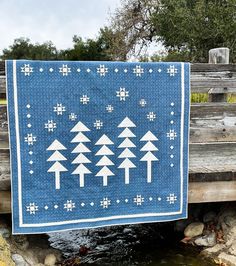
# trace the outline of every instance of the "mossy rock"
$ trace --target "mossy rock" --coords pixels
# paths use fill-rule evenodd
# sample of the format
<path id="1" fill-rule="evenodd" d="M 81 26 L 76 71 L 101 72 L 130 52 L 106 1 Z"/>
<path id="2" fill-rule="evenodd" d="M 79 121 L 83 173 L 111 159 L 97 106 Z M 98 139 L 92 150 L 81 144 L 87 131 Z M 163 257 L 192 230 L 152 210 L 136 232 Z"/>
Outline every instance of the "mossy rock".
<path id="1" fill-rule="evenodd" d="M 11 254 L 9 245 L 8 244 L 4 238 L 0 235 L 0 266 L 15 266 L 15 264 L 11 258 Z"/>

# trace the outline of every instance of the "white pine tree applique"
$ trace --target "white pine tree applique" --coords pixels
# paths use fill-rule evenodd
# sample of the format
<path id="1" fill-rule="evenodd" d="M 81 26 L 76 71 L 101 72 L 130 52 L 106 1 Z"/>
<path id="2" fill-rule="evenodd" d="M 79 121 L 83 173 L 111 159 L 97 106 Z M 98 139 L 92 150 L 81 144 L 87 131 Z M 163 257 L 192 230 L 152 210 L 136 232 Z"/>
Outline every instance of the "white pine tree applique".
<path id="1" fill-rule="evenodd" d="M 107 167 L 115 164 L 106 156 L 113 155 L 115 155 L 114 154 L 109 147 L 106 146 L 115 144 L 104 134 L 95 144 L 96 145 L 102 145 L 102 146 L 95 155 L 96 156 L 102 156 L 100 160 L 97 162 L 96 166 L 100 166 L 103 168 L 95 175 L 98 176 L 102 176 L 103 178 L 103 186 L 107 186 L 108 184 L 108 177 L 110 176 L 114 176 L 114 173 Z"/>
<path id="2" fill-rule="evenodd" d="M 72 173 L 72 174 L 79 175 L 79 179 L 80 187 L 84 187 L 84 178 L 85 174 L 91 174 L 91 171 L 83 164 L 87 164 L 92 162 L 83 154 L 86 153 L 92 152 L 83 144 L 91 141 L 81 132 L 86 132 L 90 131 L 80 120 L 71 130 L 71 132 L 78 132 L 76 136 L 72 139 L 71 143 L 79 143 L 74 149 L 71 153 L 78 153 L 77 157 L 72 161 L 72 164 L 79 164 L 76 168 Z"/>
<path id="3" fill-rule="evenodd" d="M 67 160 L 59 151 L 62 150 L 66 150 L 66 147 L 59 142 L 58 140 L 54 140 L 51 145 L 47 148 L 47 151 L 54 151 L 52 155 L 46 160 L 49 162 L 55 162 L 48 170 L 47 172 L 54 172 L 55 174 L 55 189 L 60 189 L 60 173 L 62 172 L 69 171 L 59 162 Z"/>
<path id="4" fill-rule="evenodd" d="M 125 128 L 118 137 L 119 138 L 124 138 L 123 142 L 117 147 L 120 148 L 124 148 L 124 149 L 120 155 L 119 154 L 118 158 L 124 159 L 120 165 L 119 164 L 118 168 L 123 168 L 125 171 L 125 184 L 129 184 L 130 180 L 130 169 L 132 168 L 136 168 L 136 167 L 132 161 L 128 158 L 134 158 L 136 157 L 132 151 L 129 149 L 136 147 L 134 143 L 129 139 L 135 137 L 136 137 L 133 133 L 129 128 L 133 127 L 137 127 L 136 126 L 127 116 L 118 126 L 118 128 Z"/>
<path id="5" fill-rule="evenodd" d="M 153 153 L 154 151 L 158 151 L 158 149 L 152 142 L 152 141 L 156 141 L 158 140 L 154 134 L 150 131 L 148 131 L 141 139 L 140 141 L 147 141 L 147 143 L 139 150 L 147 153 L 139 160 L 142 161 L 146 161 L 147 163 L 147 182 L 150 183 L 152 182 L 152 162 L 154 161 L 158 161 L 158 159 Z"/>

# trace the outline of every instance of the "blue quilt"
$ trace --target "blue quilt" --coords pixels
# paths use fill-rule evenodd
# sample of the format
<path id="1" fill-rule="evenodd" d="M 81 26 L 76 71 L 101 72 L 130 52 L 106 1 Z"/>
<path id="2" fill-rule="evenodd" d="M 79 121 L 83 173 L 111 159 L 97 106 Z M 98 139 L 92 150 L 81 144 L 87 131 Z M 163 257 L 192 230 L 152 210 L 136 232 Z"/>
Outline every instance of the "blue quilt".
<path id="1" fill-rule="evenodd" d="M 34 233 L 127 224 L 167 221 L 186 218 L 187 214 L 188 158 L 190 74 L 188 63 L 133 63 L 113 62 L 29 61 L 6 61 L 9 124 L 11 159 L 12 191 L 13 233 Z"/>

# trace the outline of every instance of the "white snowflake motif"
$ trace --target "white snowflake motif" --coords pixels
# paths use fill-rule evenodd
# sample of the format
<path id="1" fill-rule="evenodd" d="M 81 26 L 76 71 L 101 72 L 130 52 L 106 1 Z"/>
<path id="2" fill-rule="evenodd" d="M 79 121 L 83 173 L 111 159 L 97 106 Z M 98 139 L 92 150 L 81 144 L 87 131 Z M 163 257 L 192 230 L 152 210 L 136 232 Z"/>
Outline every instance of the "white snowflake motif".
<path id="1" fill-rule="evenodd" d="M 98 69 L 97 67 L 97 73 L 101 74 L 99 75 L 101 76 L 105 76 L 105 75 L 108 71 L 108 67 L 107 69 L 104 65 L 100 65 Z"/>
<path id="2" fill-rule="evenodd" d="M 87 104 L 88 103 L 90 99 L 87 95 L 82 95 L 84 96 L 80 97 L 80 102 L 83 104 Z"/>
<path id="3" fill-rule="evenodd" d="M 134 203 L 138 204 L 136 205 L 139 206 L 137 205 L 142 205 L 143 201 L 144 203 L 144 199 L 141 195 L 137 195 L 134 199 Z"/>
<path id="4" fill-rule="evenodd" d="M 94 127 L 97 129 L 101 129 L 102 126 L 103 128 L 103 122 L 100 120 L 96 120 L 95 124 L 94 122 Z"/>
<path id="5" fill-rule="evenodd" d="M 145 107 L 147 103 L 145 99 L 141 99 L 139 102 L 139 103 L 141 107 Z"/>
<path id="6" fill-rule="evenodd" d="M 174 140 L 177 136 L 177 133 L 173 130 L 169 130 L 171 131 L 167 132 L 167 136 L 170 140 Z"/>
<path id="7" fill-rule="evenodd" d="M 177 202 L 177 196 L 174 195 L 176 194 L 169 194 L 169 196 L 167 196 L 167 202 L 169 202 L 169 204 L 174 204 L 175 202 L 176 200 Z"/>
<path id="8" fill-rule="evenodd" d="M 24 73 L 25 76 L 30 76 L 31 74 L 32 72 L 33 74 L 33 67 L 32 67 L 28 64 L 24 64 L 23 68 L 22 66 L 21 68 L 21 72 Z"/>
<path id="9" fill-rule="evenodd" d="M 105 199 L 104 197 L 102 201 L 100 201 L 100 206 L 102 206 L 104 208 L 108 208 L 109 206 L 110 204 L 111 206 L 111 200 L 109 200 L 106 196 Z"/>
<path id="10" fill-rule="evenodd" d="M 170 65 L 169 69 L 168 67 L 167 69 L 167 73 L 171 74 L 169 75 L 171 76 L 175 76 L 175 74 L 176 74 L 178 70 L 176 69 L 174 65 Z"/>
<path id="11" fill-rule="evenodd" d="M 73 208 L 75 208 L 75 203 L 72 202 L 72 200 L 67 200 L 67 201 L 64 205 L 64 209 L 66 209 L 68 211 L 72 211 Z"/>
<path id="12" fill-rule="evenodd" d="M 129 91 L 125 91 L 127 90 L 124 88 L 120 88 L 120 90 L 115 92 L 118 94 L 116 96 L 120 98 L 120 101 L 125 101 L 127 96 L 128 98 L 129 96 Z"/>
<path id="13" fill-rule="evenodd" d="M 30 203 L 29 206 L 26 206 L 27 210 L 27 212 L 30 212 L 30 214 L 35 214 L 36 212 L 37 210 L 38 212 L 38 206 L 34 203 Z"/>
<path id="14" fill-rule="evenodd" d="M 59 68 L 59 72 L 62 73 L 63 76 L 68 76 L 68 72 L 69 74 L 71 72 L 71 68 L 70 68 L 66 65 L 63 64 L 62 67 Z"/>
<path id="15" fill-rule="evenodd" d="M 58 113 L 56 114 L 58 115 L 62 115 L 64 111 L 65 112 L 66 111 L 65 106 L 64 106 L 60 103 L 59 105 L 57 102 L 57 106 L 53 107 L 54 108 L 54 112 Z"/>
<path id="16" fill-rule="evenodd" d="M 147 115 L 147 119 L 150 121 L 154 121 L 155 118 L 156 120 L 156 114 L 153 112 L 149 112 Z"/>
<path id="17" fill-rule="evenodd" d="M 53 132 L 56 127 L 56 123 L 54 122 L 52 121 L 54 120 L 48 120 L 47 124 L 46 122 L 45 125 L 45 129 L 48 129 L 48 132 Z"/>
<path id="18" fill-rule="evenodd" d="M 113 113 L 114 107 L 111 105 L 107 105 L 106 108 L 107 112 L 111 113 L 112 111 Z"/>
<path id="19" fill-rule="evenodd" d="M 133 73 L 137 75 L 136 76 L 142 77 L 140 76 L 144 73 L 144 69 L 140 67 L 142 66 L 138 65 L 133 69 Z"/>
<path id="20" fill-rule="evenodd" d="M 27 137 L 23 138 L 26 140 L 24 141 L 28 143 L 28 145 L 33 145 L 34 143 L 35 141 L 36 143 L 36 136 L 34 136 L 31 134 L 27 134 Z"/>
<path id="21" fill-rule="evenodd" d="M 69 116 L 69 120 L 74 121 L 77 119 L 77 115 L 75 113 L 71 113 Z"/>

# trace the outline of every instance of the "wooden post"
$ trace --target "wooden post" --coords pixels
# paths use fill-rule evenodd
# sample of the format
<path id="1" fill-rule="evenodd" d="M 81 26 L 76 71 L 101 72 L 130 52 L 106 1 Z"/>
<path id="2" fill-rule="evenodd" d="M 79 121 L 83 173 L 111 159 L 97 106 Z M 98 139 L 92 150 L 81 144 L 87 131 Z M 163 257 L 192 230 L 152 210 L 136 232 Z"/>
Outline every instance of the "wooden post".
<path id="1" fill-rule="evenodd" d="M 212 64 L 229 64 L 229 48 L 217 48 L 209 50 L 209 63 Z M 211 94 L 209 94 L 209 102 L 227 102 L 227 93 L 217 93 L 219 94 L 214 93 L 214 92 L 213 88 Z M 227 88 L 226 89 L 227 91 Z"/>

